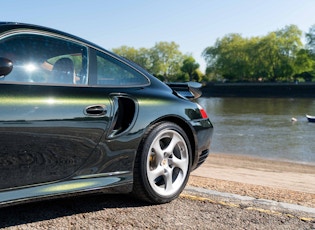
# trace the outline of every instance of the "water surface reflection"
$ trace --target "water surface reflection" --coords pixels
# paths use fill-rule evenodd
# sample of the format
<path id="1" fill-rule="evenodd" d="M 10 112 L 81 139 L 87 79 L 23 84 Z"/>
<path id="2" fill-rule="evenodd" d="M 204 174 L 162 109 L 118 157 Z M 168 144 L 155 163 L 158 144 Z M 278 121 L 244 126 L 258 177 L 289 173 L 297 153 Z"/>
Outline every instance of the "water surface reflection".
<path id="1" fill-rule="evenodd" d="M 209 116 L 214 125 L 214 134 L 211 148 L 211 152 L 241 154 L 255 156 L 272 159 L 277 159 L 315 164 L 315 123 L 308 123 L 305 114 L 315 115 L 315 99 L 309 99 L 301 98 L 297 99 L 279 98 L 201 98 L 197 101 L 206 109 Z M 297 119 L 296 123 L 291 121 L 293 117 Z"/>

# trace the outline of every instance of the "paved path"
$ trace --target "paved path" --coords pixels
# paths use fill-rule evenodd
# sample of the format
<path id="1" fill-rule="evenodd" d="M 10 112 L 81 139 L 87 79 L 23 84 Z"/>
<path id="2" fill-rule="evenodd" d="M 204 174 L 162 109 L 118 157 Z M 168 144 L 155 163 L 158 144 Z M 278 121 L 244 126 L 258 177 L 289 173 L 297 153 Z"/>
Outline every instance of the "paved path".
<path id="1" fill-rule="evenodd" d="M 283 189 L 287 189 L 300 192 L 315 193 L 315 165 L 311 165 L 299 164 L 287 162 L 273 161 L 262 159 L 243 157 L 245 156 L 239 156 L 223 154 L 211 154 L 203 165 L 193 172 L 192 175 L 204 177 L 208 177 L 218 179 L 238 182 L 256 185 L 260 185 Z"/>

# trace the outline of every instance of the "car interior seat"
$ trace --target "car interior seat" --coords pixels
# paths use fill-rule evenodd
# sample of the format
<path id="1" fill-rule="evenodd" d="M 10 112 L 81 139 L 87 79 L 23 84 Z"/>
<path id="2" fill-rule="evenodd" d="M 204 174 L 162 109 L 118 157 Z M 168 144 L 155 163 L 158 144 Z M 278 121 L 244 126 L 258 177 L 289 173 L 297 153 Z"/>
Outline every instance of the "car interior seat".
<path id="1" fill-rule="evenodd" d="M 53 78 L 54 82 L 58 83 L 73 84 L 74 82 L 74 66 L 73 61 L 69 58 L 60 58 L 60 59 L 56 61 L 54 65 L 52 70 L 53 74 Z"/>

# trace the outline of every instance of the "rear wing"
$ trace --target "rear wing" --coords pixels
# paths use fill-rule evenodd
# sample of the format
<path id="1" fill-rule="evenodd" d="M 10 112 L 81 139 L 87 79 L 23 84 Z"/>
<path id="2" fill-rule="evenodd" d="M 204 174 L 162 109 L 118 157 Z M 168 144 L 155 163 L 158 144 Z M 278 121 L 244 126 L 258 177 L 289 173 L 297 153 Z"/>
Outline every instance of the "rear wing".
<path id="1" fill-rule="evenodd" d="M 202 85 L 202 84 L 197 82 L 193 82 L 179 83 L 174 82 L 172 83 L 165 83 L 178 95 L 184 97 L 188 99 L 195 99 L 199 98 L 202 94 L 201 90 L 200 89 Z"/>

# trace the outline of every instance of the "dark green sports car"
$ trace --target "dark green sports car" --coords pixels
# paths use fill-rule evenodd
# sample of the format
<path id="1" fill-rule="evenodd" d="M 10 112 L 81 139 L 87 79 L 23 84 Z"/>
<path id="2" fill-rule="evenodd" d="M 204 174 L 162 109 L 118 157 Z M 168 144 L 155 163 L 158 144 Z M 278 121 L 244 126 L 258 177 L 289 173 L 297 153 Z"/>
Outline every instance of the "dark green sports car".
<path id="1" fill-rule="evenodd" d="M 186 185 L 190 172 L 204 162 L 208 156 L 213 127 L 205 111 L 193 99 L 200 96 L 197 83 L 163 83 L 135 64 L 85 40 L 66 33 L 43 27 L 25 24 L 1 22 L 0 27 L 0 201 L 0 206 L 39 199 L 90 192 L 129 193 L 136 197 L 152 203 L 165 203 L 177 198 Z"/>

